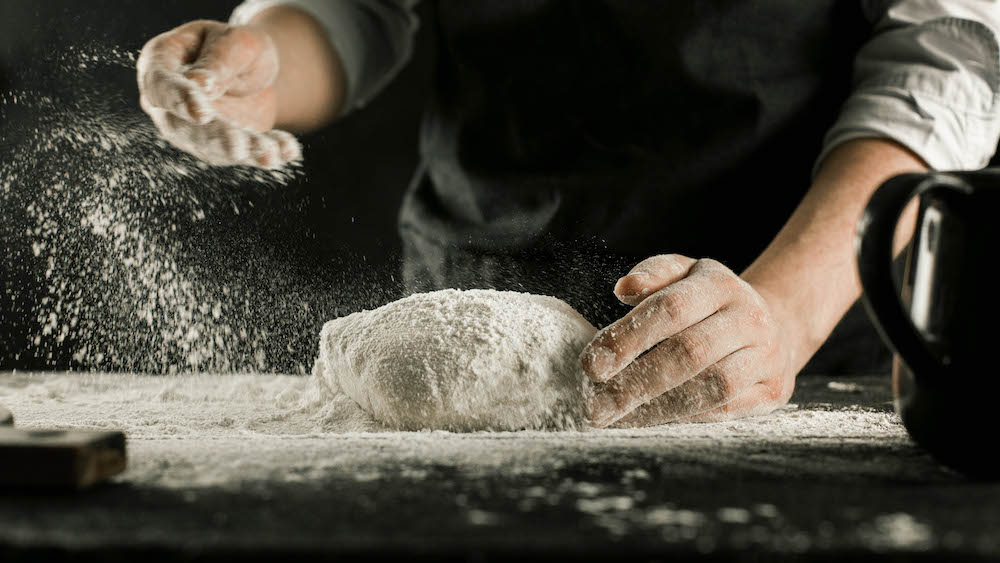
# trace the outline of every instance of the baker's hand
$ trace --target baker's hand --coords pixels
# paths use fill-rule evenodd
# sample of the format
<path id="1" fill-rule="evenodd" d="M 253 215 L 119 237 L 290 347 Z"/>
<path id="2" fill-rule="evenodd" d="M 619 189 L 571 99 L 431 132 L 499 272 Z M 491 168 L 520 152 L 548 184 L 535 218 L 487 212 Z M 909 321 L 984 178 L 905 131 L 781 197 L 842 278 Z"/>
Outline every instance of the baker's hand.
<path id="1" fill-rule="evenodd" d="M 188 23 L 151 39 L 143 48 L 137 62 L 138 81 L 141 107 L 150 116 L 164 138 L 174 145 L 212 164 L 221 165 L 249 165 L 270 168 L 277 167 L 301 157 L 299 144 L 291 134 L 273 129 L 277 112 L 274 82 L 279 70 L 279 53 L 267 32 L 249 26 L 232 26 L 219 22 L 203 20 Z"/>
<path id="2" fill-rule="evenodd" d="M 792 392 L 795 378 L 781 315 L 761 294 L 724 265 L 711 259 L 695 260 L 677 254 L 648 258 L 619 280 L 614 290 L 620 300 L 636 307 L 621 319 L 601 330 L 580 356 L 584 371 L 593 381 L 603 383 L 589 403 L 589 416 L 594 426 L 648 426 L 674 421 L 713 421 L 768 413 L 786 403 Z"/>

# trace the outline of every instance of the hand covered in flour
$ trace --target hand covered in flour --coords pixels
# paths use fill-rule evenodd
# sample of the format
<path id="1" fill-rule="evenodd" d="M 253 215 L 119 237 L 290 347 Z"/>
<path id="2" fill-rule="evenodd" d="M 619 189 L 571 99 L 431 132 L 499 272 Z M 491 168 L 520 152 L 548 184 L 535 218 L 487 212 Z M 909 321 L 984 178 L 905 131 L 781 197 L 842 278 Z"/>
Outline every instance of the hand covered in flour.
<path id="1" fill-rule="evenodd" d="M 646 259 L 616 283 L 615 293 L 622 302 L 635 306 L 626 316 L 600 331 L 580 356 L 585 372 L 593 381 L 602 383 L 588 405 L 590 419 L 595 426 L 648 426 L 674 421 L 711 421 L 765 414 L 786 403 L 792 393 L 795 375 L 786 345 L 785 325 L 775 306 L 723 264 L 713 260 L 697 260 L 678 255 L 664 255 Z"/>
<path id="2" fill-rule="evenodd" d="M 269 35 L 265 31 L 249 26 L 232 26 L 219 22 L 202 20 L 188 23 L 151 39 L 143 48 L 137 62 L 138 80 L 141 107 L 151 118 L 163 137 L 173 145 L 212 164 L 221 165 L 246 165 L 274 168 L 299 158 L 301 153 L 298 142 L 291 134 L 273 129 L 277 113 L 277 102 L 274 84 L 280 65 L 278 51 Z"/>

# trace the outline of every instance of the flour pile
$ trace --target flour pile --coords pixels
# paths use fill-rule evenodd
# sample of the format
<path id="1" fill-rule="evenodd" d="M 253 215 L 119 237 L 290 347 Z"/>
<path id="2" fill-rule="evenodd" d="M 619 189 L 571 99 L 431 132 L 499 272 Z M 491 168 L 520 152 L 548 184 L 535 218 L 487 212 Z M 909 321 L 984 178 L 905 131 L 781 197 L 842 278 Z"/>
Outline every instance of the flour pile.
<path id="1" fill-rule="evenodd" d="M 590 387 L 579 365 L 578 355 L 597 330 L 569 305 L 554 297 L 490 290 L 448 290 L 413 295 L 371 311 L 359 312 L 327 323 L 321 334 L 320 351 L 314 373 L 334 391 L 343 391 L 380 422 L 399 429 L 498 430 L 579 428 L 584 422 L 584 405 Z"/>

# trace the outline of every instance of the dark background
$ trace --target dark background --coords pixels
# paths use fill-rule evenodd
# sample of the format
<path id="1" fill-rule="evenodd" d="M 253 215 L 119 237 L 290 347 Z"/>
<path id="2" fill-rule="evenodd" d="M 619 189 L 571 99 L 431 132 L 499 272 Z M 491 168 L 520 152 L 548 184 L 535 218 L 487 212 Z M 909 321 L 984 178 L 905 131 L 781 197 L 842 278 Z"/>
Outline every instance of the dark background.
<path id="1" fill-rule="evenodd" d="M 304 137 L 306 179 L 289 190 L 336 195 L 336 204 L 327 206 L 315 221 L 330 236 L 348 243 L 371 260 L 380 261 L 399 252 L 395 226 L 398 203 L 416 165 L 418 123 L 423 102 L 430 57 L 425 33 L 421 33 L 414 59 L 390 86 L 368 106 L 320 132 Z M 153 2 L 113 0 L 90 0 L 83 2 L 72 0 L 3 0 L 0 4 L 0 90 L 37 86 L 38 81 L 32 70 L 33 62 L 45 54 L 74 45 L 97 43 L 137 51 L 151 37 L 193 19 L 215 19 L 225 21 L 238 2 L 234 0 L 168 0 Z M 134 72 L 118 72 L 110 77 L 133 99 L 135 111 L 139 111 Z"/>
<path id="2" fill-rule="evenodd" d="M 303 176 L 258 202 L 254 219 L 215 228 L 219 232 L 253 229 L 253 243 L 267 245 L 272 256 L 288 255 L 288 261 L 301 277 L 315 276 L 316 271 L 329 273 L 338 292 L 353 284 L 360 289 L 317 306 L 309 315 L 290 316 L 274 323 L 287 311 L 278 306 L 267 328 L 272 333 L 270 356 L 283 358 L 268 367 L 277 371 L 303 371 L 303 359 L 314 353 L 315 335 L 322 321 L 355 310 L 377 306 L 398 296 L 400 242 L 396 232 L 396 219 L 401 197 L 417 165 L 417 138 L 420 116 L 428 88 L 433 46 L 427 24 L 422 27 L 410 65 L 367 107 L 353 113 L 321 131 L 302 137 L 305 152 Z M 226 20 L 236 0 L 175 0 L 152 2 L 48 0 L 0 0 L 0 93 L 16 90 L 59 93 L 71 97 L 74 84 L 65 84 L 50 59 L 72 47 L 119 49 L 135 53 L 153 36 L 188 21 L 201 18 Z M 30 315 L 30 288 L 38 282 L 30 275 L 6 272 L 0 259 L 0 290 L 14 288 L 28 293 L 21 311 L 6 311 L 0 298 L 0 369 L 72 368 L 70 349 L 31 351 L 31 333 L 38 325 Z M 121 111 L 140 116 L 134 68 L 97 66 L 87 80 L 121 96 Z M 5 141 L 34 124 L 37 114 L 9 115 L 0 104 L 0 167 L 4 166 Z M 287 293 L 287 287 L 278 283 L 257 292 L 256 296 Z M 295 299 L 309 303 L 310 295 L 292 296 L 282 306 L 295 309 Z M 16 210 L 0 210 L 0 226 L 10 222 Z M 259 266 L 248 265 L 258 277 L 268 277 Z M 267 325 L 268 319 L 244 319 L 245 323 Z M 141 339 L 133 339 L 136 349 L 149 344 Z M 231 271 L 234 259 L 218 262 Z M 199 236 L 216 236 L 211 232 L 201 232 Z M 872 354 L 884 354 L 881 346 Z"/>
<path id="3" fill-rule="evenodd" d="M 321 131 L 303 136 L 304 166 L 302 177 L 275 191 L 253 209 L 255 234 L 270 245 L 271 255 L 311 246 L 293 268 L 314 268 L 317 262 L 333 277 L 348 284 L 355 278 L 386 290 L 359 290 L 341 300 L 339 308 L 320 306 L 306 328 L 276 325 L 270 333 L 297 343 L 299 356 L 307 356 L 321 321 L 350 311 L 378 305 L 392 298 L 401 246 L 396 231 L 397 209 L 417 163 L 417 133 L 429 76 L 430 47 L 427 33 L 421 31 L 411 63 L 373 102 Z M 149 38 L 193 19 L 227 20 L 236 0 L 180 0 L 149 2 L 50 0 L 3 0 L 0 4 L 0 92 L 27 91 L 40 94 L 55 93 L 72 100 L 74 88 L 51 60 L 71 48 L 100 51 L 115 47 L 135 54 Z M 72 368 L 69 346 L 64 350 L 31 351 L 30 334 L 38 329 L 28 310 L 36 295 L 24 298 L 23 311 L 4 311 L 0 302 L 0 369 Z M 120 94 L 124 104 L 115 111 L 140 115 L 134 68 L 96 65 L 83 79 L 104 92 Z M 0 164 L 21 133 L 32 128 L 39 115 L 9 112 L 0 107 Z M 37 284 L 37 273 L 4 272 L 0 263 L 0 285 L 23 292 Z M 297 361 L 272 364 L 270 368 L 282 371 L 302 371 Z M 11 222 L 17 210 L 0 210 L 0 220 Z M 248 229 L 246 217 L 232 229 Z"/>

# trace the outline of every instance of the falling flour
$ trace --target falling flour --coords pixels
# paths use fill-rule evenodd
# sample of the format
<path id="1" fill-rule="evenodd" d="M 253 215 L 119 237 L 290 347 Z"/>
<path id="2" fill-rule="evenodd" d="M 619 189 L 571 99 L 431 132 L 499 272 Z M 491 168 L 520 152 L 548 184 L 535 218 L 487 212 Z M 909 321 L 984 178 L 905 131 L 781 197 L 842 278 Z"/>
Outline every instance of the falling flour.
<path id="1" fill-rule="evenodd" d="M 134 83 L 136 53 L 100 44 L 58 52 L 32 63 L 49 73 L 18 77 L 19 88 L 0 92 L 0 366 L 34 369 L 108 370 L 152 373 L 276 371 L 307 374 L 316 336 L 324 320 L 387 302 L 399 295 L 379 283 L 344 284 L 343 278 L 369 277 L 352 257 L 326 250 L 334 248 L 303 219 L 324 206 L 305 191 L 302 170 L 296 163 L 272 171 L 245 166 L 213 167 L 169 146 L 137 104 L 137 92 L 121 89 Z"/>
<path id="2" fill-rule="evenodd" d="M 574 428 L 582 426 L 589 385 L 579 365 L 578 355 L 597 330 L 569 305 L 554 297 L 490 290 L 446 290 L 413 295 L 371 311 L 360 312 L 326 323 L 321 335 L 320 351 L 314 372 L 333 391 L 343 391 L 380 422 L 399 429 L 500 430 Z"/>

